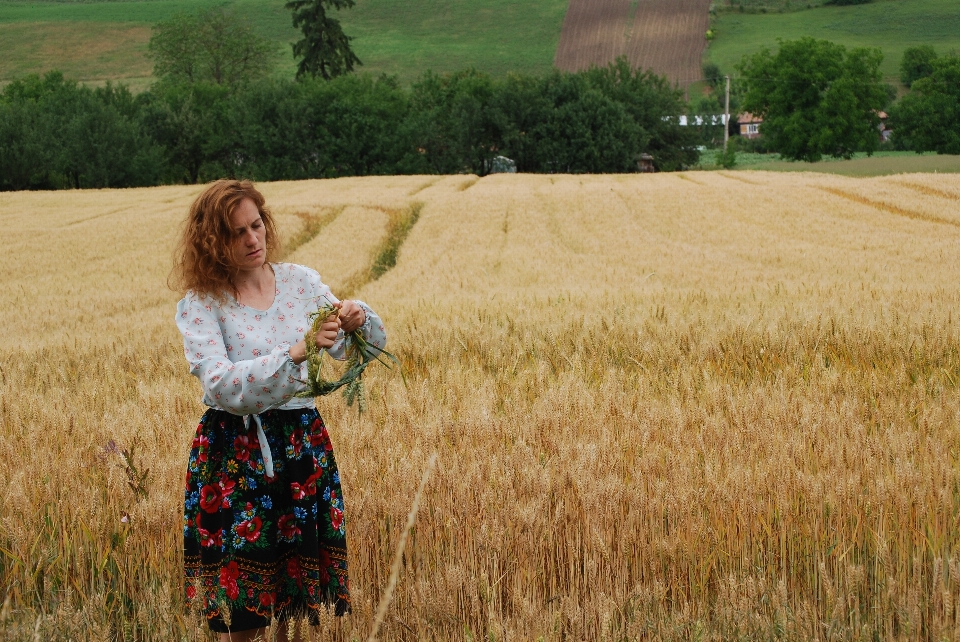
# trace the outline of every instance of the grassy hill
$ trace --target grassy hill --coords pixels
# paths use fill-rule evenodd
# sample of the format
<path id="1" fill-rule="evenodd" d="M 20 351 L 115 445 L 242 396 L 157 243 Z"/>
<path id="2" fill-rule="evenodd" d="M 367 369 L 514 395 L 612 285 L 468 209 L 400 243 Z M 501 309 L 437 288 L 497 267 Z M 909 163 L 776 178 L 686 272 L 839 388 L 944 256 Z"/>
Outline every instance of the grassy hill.
<path id="1" fill-rule="evenodd" d="M 408 81 L 426 70 L 447 71 L 472 66 L 498 75 L 514 69 L 538 73 L 551 68 L 566 5 L 565 0 L 542 0 L 520 3 L 507 0 L 360 0 L 354 8 L 340 13 L 346 32 L 355 37 L 354 46 L 366 72 L 397 74 Z M 0 2 L 0 81 L 57 68 L 73 78 L 85 80 L 118 80 L 142 87 L 151 81 L 152 62 L 146 57 L 151 25 L 176 13 L 212 5 L 208 0 L 154 0 L 123 2 Z M 282 0 L 231 0 L 222 4 L 247 17 L 259 32 L 277 43 L 277 75 L 292 76 L 295 68 L 288 44 L 298 37 Z"/>
<path id="2" fill-rule="evenodd" d="M 427 69 L 442 71 L 473 67 L 499 75 L 515 69 L 536 74 L 551 69 L 567 4 L 567 0 L 358 0 L 355 8 L 339 13 L 367 72 L 396 74 L 407 82 Z M 59 68 L 72 78 L 90 81 L 119 80 L 140 88 L 151 82 L 152 63 L 146 56 L 151 25 L 178 12 L 211 5 L 210 0 L 153 0 L 72 2 L 0 0 L 0 83 L 25 74 Z M 822 0 L 801 3 L 790 0 L 738 0 L 734 6 L 721 6 L 712 23 L 716 36 L 705 55 L 731 74 L 740 58 L 763 47 L 776 47 L 777 38 L 792 39 L 807 35 L 830 40 L 849 46 L 876 46 L 884 50 L 884 73 L 891 81 L 897 78 L 900 59 L 905 48 L 929 43 L 940 51 L 960 50 L 960 5 L 954 0 L 876 0 L 870 4 L 847 7 L 821 6 Z M 277 43 L 276 74 L 288 77 L 295 71 L 289 43 L 298 37 L 282 0 L 229 0 L 223 4 L 249 18 L 259 32 Z"/>
<path id="3" fill-rule="evenodd" d="M 942 53 L 960 49 L 960 4 L 955 0 L 877 0 L 868 4 L 842 7 L 834 6 L 815 6 L 810 9 L 782 12 L 753 12 L 721 11 L 712 23 L 716 36 L 709 46 L 707 57 L 731 74 L 743 55 L 752 53 L 763 47 L 776 48 L 778 38 L 788 40 L 806 36 L 829 40 L 850 47 L 879 47 L 884 53 L 883 74 L 890 81 L 898 81 L 900 60 L 906 48 L 923 44 L 931 45 Z M 794 2 L 792 6 L 805 6 Z"/>

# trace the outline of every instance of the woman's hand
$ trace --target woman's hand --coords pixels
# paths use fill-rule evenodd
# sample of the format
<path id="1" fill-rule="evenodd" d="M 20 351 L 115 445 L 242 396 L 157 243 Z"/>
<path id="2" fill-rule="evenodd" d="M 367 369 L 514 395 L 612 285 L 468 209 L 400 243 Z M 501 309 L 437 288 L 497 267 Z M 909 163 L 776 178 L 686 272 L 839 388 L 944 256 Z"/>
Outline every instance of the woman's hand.
<path id="1" fill-rule="evenodd" d="M 314 340 L 318 348 L 327 349 L 333 346 L 335 342 L 341 327 L 341 322 L 336 312 L 324 320 L 319 330 L 314 336 Z M 295 364 L 301 364 L 306 358 L 306 342 L 302 340 L 291 347 L 289 353 L 292 360 Z"/>
<path id="2" fill-rule="evenodd" d="M 315 341 L 318 348 L 325 349 L 332 347 L 336 340 L 339 331 L 343 324 L 336 312 L 326 318 L 321 325 L 320 329 L 315 335 Z"/>
<path id="3" fill-rule="evenodd" d="M 341 301 L 340 313 L 339 317 L 340 321 L 340 328 L 346 333 L 352 332 L 362 326 L 366 320 L 366 315 L 364 310 L 355 301 L 349 300 Z"/>

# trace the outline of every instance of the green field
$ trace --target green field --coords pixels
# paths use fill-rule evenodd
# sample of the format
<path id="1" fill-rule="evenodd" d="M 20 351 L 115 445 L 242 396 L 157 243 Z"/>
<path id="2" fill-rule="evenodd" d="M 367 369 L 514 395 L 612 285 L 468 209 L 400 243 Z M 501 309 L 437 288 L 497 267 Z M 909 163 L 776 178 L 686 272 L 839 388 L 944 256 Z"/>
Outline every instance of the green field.
<path id="1" fill-rule="evenodd" d="M 889 82 L 898 81 L 900 62 L 905 48 L 926 44 L 931 45 L 941 53 L 960 50 L 960 2 L 956 0 L 876 0 L 868 4 L 842 7 L 826 6 L 783 13 L 750 13 L 722 12 L 712 21 L 716 37 L 710 44 L 707 54 L 708 58 L 719 65 L 724 72 L 735 74 L 735 65 L 745 56 L 764 47 L 776 49 L 778 38 L 790 40 L 806 36 L 829 40 L 850 47 L 879 47 L 884 53 L 882 72 Z"/>
<path id="2" fill-rule="evenodd" d="M 737 170 L 755 170 L 789 172 L 812 172 L 859 177 L 883 176 L 904 173 L 960 173 L 960 156 L 929 154 L 917 154 L 913 152 L 882 151 L 868 157 L 865 153 L 859 153 L 849 160 L 829 158 L 816 163 L 798 162 L 781 159 L 780 154 L 737 153 Z M 722 169 L 714 163 L 717 151 L 709 150 L 701 155 L 701 168 L 707 170 Z"/>
<path id="3" fill-rule="evenodd" d="M 566 0 L 538 0 L 532 3 L 501 0 L 358 0 L 354 8 L 339 13 L 346 32 L 355 37 L 354 47 L 367 72 L 395 74 L 408 82 L 426 70 L 445 71 L 474 67 L 498 75 L 513 70 L 537 73 L 551 68 L 566 5 Z M 152 0 L 125 2 L 0 2 L 0 81 L 57 68 L 72 78 L 91 81 L 111 79 L 142 86 L 149 82 L 153 64 L 146 56 L 151 25 L 178 12 L 213 5 L 209 0 Z M 231 0 L 221 4 L 247 17 L 259 33 L 277 43 L 276 74 L 290 78 L 296 69 L 288 44 L 298 37 L 283 0 Z"/>

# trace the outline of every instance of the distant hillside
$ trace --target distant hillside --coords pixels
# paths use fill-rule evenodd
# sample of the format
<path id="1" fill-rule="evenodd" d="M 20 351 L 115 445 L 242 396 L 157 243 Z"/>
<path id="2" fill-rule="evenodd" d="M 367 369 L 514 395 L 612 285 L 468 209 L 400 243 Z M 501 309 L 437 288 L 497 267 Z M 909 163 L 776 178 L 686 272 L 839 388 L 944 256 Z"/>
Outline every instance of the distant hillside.
<path id="1" fill-rule="evenodd" d="M 471 67 L 499 75 L 512 70 L 537 73 L 551 69 L 567 4 L 566 0 L 358 0 L 355 8 L 338 13 L 347 33 L 354 37 L 355 48 L 364 65 L 363 72 L 397 74 L 406 82 L 428 69 L 441 72 Z M 72 78 L 91 81 L 116 80 L 142 87 L 151 82 L 152 62 L 146 57 L 151 25 L 180 11 L 191 11 L 210 4 L 209 0 L 96 1 L 71 3 L 46 1 L 28 2 L 0 0 L 0 81 L 57 68 Z M 292 77 L 295 67 L 288 44 L 298 37 L 282 0 L 227 0 L 224 5 L 249 18 L 258 31 L 277 43 L 277 75 Z"/>
<path id="2" fill-rule="evenodd" d="M 357 6 L 339 15 L 367 72 L 395 74 L 407 83 L 428 69 L 440 72 L 472 67 L 498 75 L 513 71 L 539 74 L 554 67 L 577 68 L 624 53 L 641 67 L 649 67 L 685 84 L 698 75 L 709 0 L 508 0 L 357 0 Z M 75 2 L 0 0 L 0 83 L 25 74 L 60 69 L 72 78 L 97 82 L 114 79 L 141 88 L 151 83 L 152 62 L 145 55 L 152 25 L 178 12 L 210 5 L 210 0 L 148 0 Z M 869 4 L 845 7 L 821 6 L 824 0 L 715 0 L 711 25 L 716 35 L 703 55 L 730 74 L 741 57 L 764 46 L 776 48 L 777 38 L 790 39 L 808 35 L 852 46 L 879 46 L 885 54 L 883 72 L 891 81 L 897 78 L 900 59 L 905 48 L 928 43 L 940 51 L 960 50 L 960 0 L 875 0 Z M 277 43 L 276 75 L 291 78 L 295 68 L 288 44 L 298 37 L 282 0 L 228 0 L 223 4 L 248 17 L 260 33 Z M 590 21 L 594 18 L 608 20 L 616 17 L 614 27 Z M 561 43 L 561 30 L 566 18 L 569 38 Z"/>
<path id="3" fill-rule="evenodd" d="M 960 49 L 960 2 L 956 0 L 875 0 L 868 4 L 849 6 L 819 6 L 823 1 L 809 3 L 813 8 L 803 9 L 808 3 L 788 0 L 742 0 L 745 12 L 738 12 L 735 0 L 732 7 L 721 6 L 712 23 L 715 36 L 706 53 L 706 57 L 719 65 L 725 73 L 735 73 L 734 67 L 743 57 L 765 46 L 776 50 L 778 38 L 788 40 L 808 36 L 829 40 L 850 47 L 879 47 L 884 55 L 883 74 L 891 82 L 898 82 L 900 61 L 906 48 L 923 44 L 930 44 L 942 53 Z"/>

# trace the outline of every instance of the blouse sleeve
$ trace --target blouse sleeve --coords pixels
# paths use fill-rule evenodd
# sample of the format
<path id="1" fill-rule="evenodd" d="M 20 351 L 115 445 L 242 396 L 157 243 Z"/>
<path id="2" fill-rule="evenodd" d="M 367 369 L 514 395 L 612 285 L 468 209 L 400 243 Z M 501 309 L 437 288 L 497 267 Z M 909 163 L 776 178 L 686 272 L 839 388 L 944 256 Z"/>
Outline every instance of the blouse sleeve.
<path id="1" fill-rule="evenodd" d="M 384 325 L 379 316 L 364 301 L 354 300 L 365 311 L 365 321 L 359 329 L 367 342 L 375 348 L 384 349 L 387 341 L 387 337 Z M 329 287 L 320 280 L 319 274 L 310 269 L 310 279 L 314 280 L 313 287 L 318 305 L 323 305 L 324 302 L 335 303 L 340 302 L 332 293 Z M 345 348 L 345 337 L 342 330 L 333 346 L 326 351 L 335 359 L 342 360 L 346 359 Z"/>
<path id="2" fill-rule="evenodd" d="M 300 366 L 294 363 L 289 355 L 290 343 L 280 343 L 267 355 L 248 360 L 233 362 L 228 357 L 220 326 L 212 307 L 189 297 L 179 301 L 176 323 L 184 338 L 184 352 L 192 374 L 200 380 L 207 399 L 214 400 L 220 408 L 237 415 L 257 414 L 284 404 L 305 386 L 297 380 L 301 377 Z"/>

